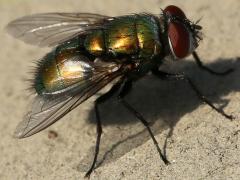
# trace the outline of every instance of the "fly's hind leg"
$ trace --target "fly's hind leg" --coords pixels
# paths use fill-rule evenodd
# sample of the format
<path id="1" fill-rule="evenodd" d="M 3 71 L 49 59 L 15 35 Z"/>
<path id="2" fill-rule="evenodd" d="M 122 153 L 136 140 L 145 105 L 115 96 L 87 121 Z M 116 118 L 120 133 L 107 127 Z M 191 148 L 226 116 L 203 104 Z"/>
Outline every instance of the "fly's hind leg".
<path id="1" fill-rule="evenodd" d="M 161 79 L 166 80 L 182 80 L 188 83 L 192 89 L 196 94 L 202 102 L 206 103 L 208 105 L 220 114 L 230 120 L 234 119 L 235 118 L 231 115 L 229 115 L 223 111 L 224 110 L 218 108 L 209 100 L 198 90 L 197 86 L 193 83 L 191 79 L 187 77 L 183 74 L 172 74 L 160 71 L 157 69 L 153 69 L 152 72 L 153 74 Z"/>
<path id="2" fill-rule="evenodd" d="M 198 55 L 195 51 L 192 53 L 192 54 L 196 62 L 199 67 L 200 68 L 210 73 L 211 74 L 221 76 L 227 75 L 233 72 L 235 70 L 232 68 L 228 69 L 222 72 L 217 72 L 209 68 L 204 65 L 203 64 Z"/>
<path id="3" fill-rule="evenodd" d="M 169 162 L 165 156 L 163 154 L 153 134 L 148 122 L 144 119 L 142 115 L 133 108 L 124 98 L 130 91 L 132 87 L 132 81 L 127 80 L 123 85 L 123 86 L 120 91 L 118 98 L 119 100 L 128 111 L 135 115 L 136 118 L 140 120 L 142 124 L 146 127 L 149 133 L 160 156 L 160 157 L 166 165 L 170 163 Z"/>
<path id="4" fill-rule="evenodd" d="M 99 151 L 101 137 L 102 131 L 102 125 L 99 110 L 98 106 L 102 103 L 111 98 L 114 93 L 117 92 L 121 85 L 121 80 L 114 85 L 112 87 L 109 91 L 96 99 L 95 104 L 95 110 L 97 126 L 97 136 L 95 150 L 94 158 L 92 162 L 92 164 L 90 168 L 86 174 L 85 173 L 85 177 L 89 177 L 93 170 L 94 170 L 98 155 Z"/>

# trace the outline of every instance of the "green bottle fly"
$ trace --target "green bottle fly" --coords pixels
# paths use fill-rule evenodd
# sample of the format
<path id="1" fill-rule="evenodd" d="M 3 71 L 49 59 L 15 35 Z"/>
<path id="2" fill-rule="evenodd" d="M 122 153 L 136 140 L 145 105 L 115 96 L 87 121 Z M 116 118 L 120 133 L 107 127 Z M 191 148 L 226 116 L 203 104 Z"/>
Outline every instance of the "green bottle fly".
<path id="1" fill-rule="evenodd" d="M 165 8 L 159 16 L 144 13 L 125 16 L 113 17 L 96 14 L 86 13 L 53 13 L 39 14 L 23 17 L 9 23 L 8 27 L 8 32 L 14 36 L 28 43 L 36 45 L 53 47 L 55 48 L 39 61 L 33 81 L 33 87 L 36 92 L 36 96 L 31 108 L 26 115 L 16 128 L 15 136 L 19 138 L 25 138 L 37 133 L 50 126 L 110 83 L 112 83 L 110 90 L 95 100 L 95 109 L 97 129 L 97 137 L 94 157 L 91 165 L 85 176 L 89 176 L 94 170 L 98 155 L 102 130 L 99 105 L 109 99 L 114 93 L 118 93 L 119 102 L 130 112 L 134 114 L 143 124 L 147 129 L 155 145 L 160 157 L 166 165 L 169 162 L 161 150 L 148 123 L 139 112 L 127 102 L 126 95 L 130 92 L 133 82 L 150 72 L 154 75 L 162 79 L 183 80 L 187 82 L 200 99 L 226 118 L 233 119 L 231 115 L 226 114 L 223 110 L 218 108 L 201 93 L 191 79 L 183 74 L 174 74 L 162 71 L 160 67 L 168 55 L 176 60 L 184 58 L 191 54 L 199 67 L 204 70 L 216 75 L 225 75 L 233 71 L 232 69 L 222 72 L 216 72 L 204 66 L 195 51 L 201 39 L 201 27 L 196 23 L 191 22 L 180 8 L 172 5 Z"/>

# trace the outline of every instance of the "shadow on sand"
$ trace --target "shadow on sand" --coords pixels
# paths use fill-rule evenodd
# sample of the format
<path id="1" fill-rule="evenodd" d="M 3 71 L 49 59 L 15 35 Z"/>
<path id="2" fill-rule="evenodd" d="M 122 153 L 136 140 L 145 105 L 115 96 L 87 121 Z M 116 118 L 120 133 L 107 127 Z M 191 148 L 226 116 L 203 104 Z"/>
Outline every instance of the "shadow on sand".
<path id="1" fill-rule="evenodd" d="M 151 128 L 155 135 L 156 135 L 167 129 L 168 133 L 164 144 L 164 140 L 158 143 L 166 154 L 167 140 L 171 136 L 175 126 L 184 115 L 193 111 L 202 104 L 202 103 L 191 89 L 187 83 L 180 81 L 163 81 L 151 75 L 149 75 L 135 82 L 132 90 L 125 99 L 142 114 L 147 121 L 151 123 Z M 151 138 L 141 123 L 131 114 L 119 104 L 115 97 L 100 106 L 100 110 L 103 127 L 107 133 L 103 133 L 101 141 L 100 152 L 97 166 L 114 161 L 133 149 L 143 144 Z M 191 78 L 201 92 L 216 105 L 223 108 L 228 105 L 228 100 L 220 98 L 232 92 L 240 90 L 240 85 L 239 81 L 240 73 L 240 58 L 233 58 L 231 59 L 219 59 L 207 66 L 216 71 L 222 71 L 234 67 L 236 71 L 226 76 L 215 76 L 203 71 L 196 65 L 194 61 L 180 61 L 170 66 L 166 66 L 165 71 L 172 73 L 177 72 L 185 72 L 186 75 Z M 80 164 L 78 168 L 79 171 L 85 171 L 89 168 L 92 161 L 95 146 L 93 146 L 87 155 Z M 88 121 L 95 124 L 95 116 L 94 109 L 90 111 Z"/>

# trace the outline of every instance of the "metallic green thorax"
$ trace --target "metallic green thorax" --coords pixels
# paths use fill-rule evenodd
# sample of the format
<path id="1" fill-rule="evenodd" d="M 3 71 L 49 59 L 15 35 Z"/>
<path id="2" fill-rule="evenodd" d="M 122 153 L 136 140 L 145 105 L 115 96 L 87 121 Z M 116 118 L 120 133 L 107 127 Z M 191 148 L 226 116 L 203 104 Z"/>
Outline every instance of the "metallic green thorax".
<path id="1" fill-rule="evenodd" d="M 154 16 L 146 14 L 139 14 L 141 15 L 124 16 L 115 18 L 105 23 L 104 28 L 92 31 L 86 38 L 84 41 L 84 47 L 90 54 L 99 56 L 100 55 L 111 55 L 115 56 L 122 55 L 137 55 L 138 58 L 148 58 L 156 56 L 162 53 L 162 46 L 160 40 L 160 35 L 159 24 L 158 20 Z"/>

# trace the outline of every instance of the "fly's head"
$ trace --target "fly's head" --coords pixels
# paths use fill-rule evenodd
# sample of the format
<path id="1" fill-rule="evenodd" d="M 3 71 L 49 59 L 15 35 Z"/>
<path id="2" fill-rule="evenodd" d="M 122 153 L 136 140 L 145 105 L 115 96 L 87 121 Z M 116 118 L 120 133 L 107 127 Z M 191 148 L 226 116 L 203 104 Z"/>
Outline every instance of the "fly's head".
<path id="1" fill-rule="evenodd" d="M 169 50 L 171 55 L 176 59 L 179 59 L 184 58 L 190 54 L 198 47 L 200 39 L 202 41 L 201 32 L 202 27 L 198 25 L 197 24 L 190 21 L 182 10 L 176 6 L 171 5 L 166 7 L 163 11 L 164 32 L 166 35 L 166 41 L 169 46 Z"/>

